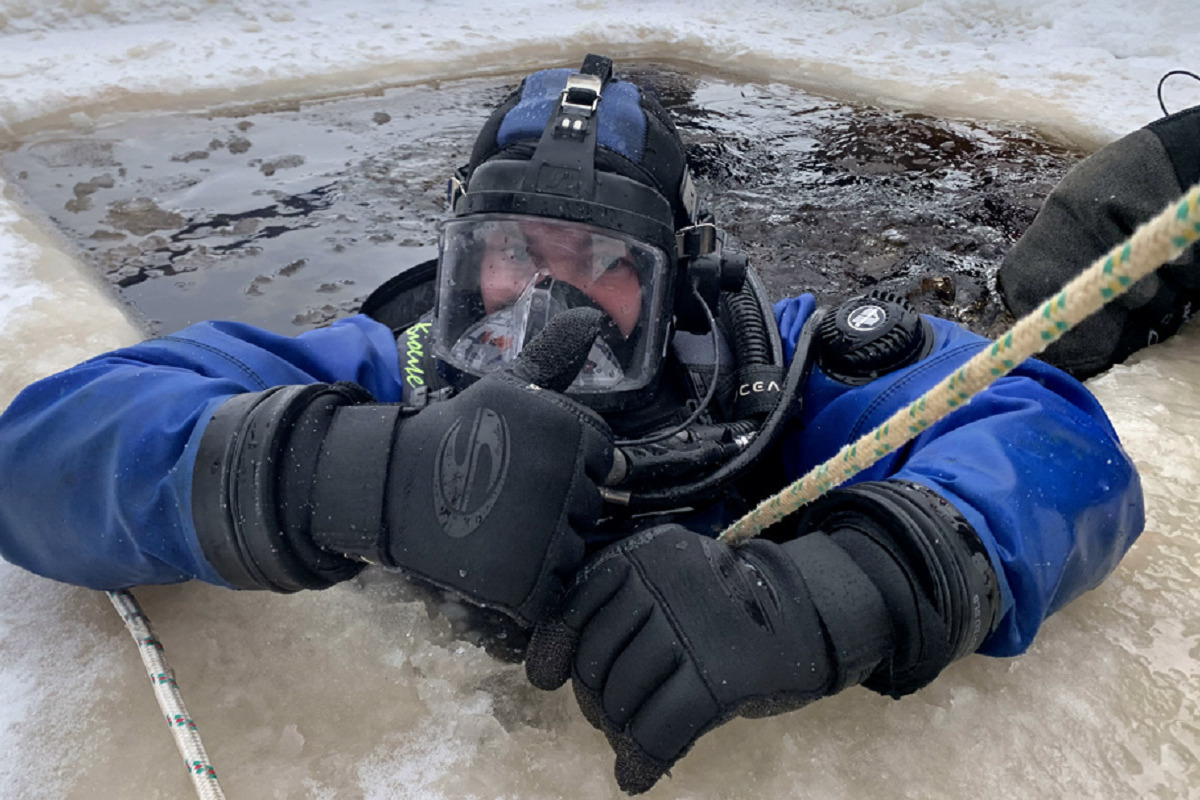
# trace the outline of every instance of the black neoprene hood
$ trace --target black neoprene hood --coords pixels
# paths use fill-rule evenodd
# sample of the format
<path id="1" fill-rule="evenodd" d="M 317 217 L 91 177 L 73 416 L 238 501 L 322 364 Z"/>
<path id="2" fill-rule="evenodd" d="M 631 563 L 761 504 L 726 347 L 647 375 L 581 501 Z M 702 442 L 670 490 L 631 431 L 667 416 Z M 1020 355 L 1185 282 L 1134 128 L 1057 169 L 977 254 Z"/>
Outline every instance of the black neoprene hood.
<path id="1" fill-rule="evenodd" d="M 637 353 L 637 361 L 620 364 L 626 376 L 608 395 L 578 383 L 567 393 L 600 412 L 644 404 L 654 395 L 675 316 L 681 264 L 677 234 L 694 223 L 696 204 L 682 141 L 663 106 L 635 84 L 613 78 L 610 59 L 589 55 L 580 70 L 554 69 L 532 73 L 490 114 L 475 142 L 470 160 L 451 183 L 450 199 L 455 220 L 443 227 L 433 348 L 441 375 L 458 388 L 485 373 L 491 365 L 514 356 L 532 329 L 511 313 L 504 317 L 496 293 L 480 300 L 471 287 L 503 268 L 511 281 L 515 270 L 497 265 L 496 252 L 462 240 L 464 235 L 484 229 L 457 222 L 541 219 L 586 226 L 592 241 L 599 241 L 595 228 L 628 242 L 631 255 L 648 245 L 662 256 L 636 259 L 643 306 L 634 332 L 623 330 L 630 346 L 614 348 Z M 481 358 L 482 348 L 497 348 L 505 352 Z M 585 369 L 596 369 L 606 354 L 599 354 Z"/>
<path id="2" fill-rule="evenodd" d="M 631 228 L 655 223 L 674 232 L 695 222 L 695 195 L 688 172 L 685 148 L 668 113 L 653 96 L 632 83 L 612 77 L 612 64 L 608 58 L 589 55 L 578 73 L 569 69 L 545 70 L 531 74 L 493 111 L 477 136 L 470 160 L 460 173 L 464 191 L 453 209 L 456 217 L 486 211 L 525 213 L 583 222 L 637 235 Z M 675 241 L 656 236 L 646 241 L 663 245 L 670 253 Z M 626 217 L 645 218 L 640 223 Z"/>

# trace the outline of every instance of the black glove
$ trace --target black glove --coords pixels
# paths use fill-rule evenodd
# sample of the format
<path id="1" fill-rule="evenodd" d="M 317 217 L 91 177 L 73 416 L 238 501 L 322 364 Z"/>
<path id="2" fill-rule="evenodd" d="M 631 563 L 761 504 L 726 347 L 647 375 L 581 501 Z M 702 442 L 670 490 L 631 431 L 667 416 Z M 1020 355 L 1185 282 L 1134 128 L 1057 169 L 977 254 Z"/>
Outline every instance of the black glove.
<path id="1" fill-rule="evenodd" d="M 656 527 L 608 548 L 582 569 L 568 595 L 561 616 L 537 626 L 526 654 L 527 675 L 536 687 L 553 690 L 571 676 L 579 705 L 590 722 L 605 733 L 616 755 L 616 781 L 630 795 L 648 790 L 706 732 L 736 716 L 759 717 L 783 713 L 857 683 L 897 696 L 924 686 L 952 660 L 975 649 L 995 623 L 995 577 L 969 525 L 927 489 L 910 484 L 879 483 L 844 490 L 802 523 L 809 532 L 782 545 L 758 538 L 734 548 L 673 525 Z M 814 521 L 829 525 L 830 534 L 810 528 Z"/>
<path id="2" fill-rule="evenodd" d="M 561 394 L 579 371 L 599 330 L 600 312 L 581 308 L 557 316 L 508 368 L 483 378 L 456 397 L 405 417 L 400 406 L 372 403 L 364 391 L 342 386 L 292 387 L 236 397 L 217 410 L 201 442 L 192 501 L 199 535 L 209 562 L 234 585 L 285 591 L 323 586 L 351 574 L 360 560 L 401 568 L 480 605 L 501 610 L 522 623 L 532 625 L 554 607 L 583 557 L 584 543 L 578 534 L 596 524 L 603 504 L 598 490 L 612 466 L 611 430 L 598 415 Z M 222 505 L 223 514 L 200 514 L 216 498 Z"/>
<path id="3" fill-rule="evenodd" d="M 1004 258 L 997 275 L 998 287 L 1007 306 L 1017 317 L 1030 313 L 1098 258 L 1121 242 L 1200 179 L 1200 109 L 1199 105 L 1154 122 L 1106 146 L 1072 168 L 1048 196 L 1033 223 Z M 1200 245 L 1194 245 L 1179 259 L 1140 280 L 1130 290 L 1082 322 L 1046 349 L 1043 359 L 1081 379 L 1097 374 L 1143 347 L 1171 336 L 1200 305 L 1200 273 L 1195 266 Z"/>

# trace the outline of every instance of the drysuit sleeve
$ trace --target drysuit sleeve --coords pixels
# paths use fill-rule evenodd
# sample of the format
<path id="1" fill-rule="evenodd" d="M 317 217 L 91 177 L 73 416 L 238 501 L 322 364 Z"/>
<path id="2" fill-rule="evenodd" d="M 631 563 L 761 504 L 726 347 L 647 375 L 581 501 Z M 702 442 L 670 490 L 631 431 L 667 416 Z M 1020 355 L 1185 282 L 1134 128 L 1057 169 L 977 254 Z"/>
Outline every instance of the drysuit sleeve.
<path id="1" fill-rule="evenodd" d="M 1138 475 L 1101 406 L 1082 384 L 1056 369 L 1032 358 L 912 441 L 853 478 L 850 483 L 887 480 L 913 481 L 937 492 L 971 523 L 988 552 L 1000 584 L 1001 616 L 997 626 L 978 651 L 995 656 L 1017 655 L 1027 649 L 1045 617 L 1100 582 L 1112 571 L 1144 527 L 1143 499 Z M 927 317 L 936 335 L 931 353 L 918 362 L 858 387 L 844 384 L 814 367 L 804 389 L 800 424 L 782 445 L 788 479 L 799 477 L 912 402 L 981 350 L 988 342 L 951 322 Z M 814 304 L 811 296 L 780 301 L 775 308 L 788 359 Z"/>
<path id="2" fill-rule="evenodd" d="M 106 590 L 146 584 L 173 583 L 193 578 L 226 585 L 202 554 L 191 516 L 191 485 L 197 445 L 214 410 L 234 395 L 280 385 L 349 381 L 361 385 L 382 403 L 399 400 L 401 379 L 394 336 L 387 327 L 361 315 L 291 338 L 239 323 L 207 322 L 98 357 L 28 386 L 0 416 L 0 556 L 17 565 L 55 580 Z"/>

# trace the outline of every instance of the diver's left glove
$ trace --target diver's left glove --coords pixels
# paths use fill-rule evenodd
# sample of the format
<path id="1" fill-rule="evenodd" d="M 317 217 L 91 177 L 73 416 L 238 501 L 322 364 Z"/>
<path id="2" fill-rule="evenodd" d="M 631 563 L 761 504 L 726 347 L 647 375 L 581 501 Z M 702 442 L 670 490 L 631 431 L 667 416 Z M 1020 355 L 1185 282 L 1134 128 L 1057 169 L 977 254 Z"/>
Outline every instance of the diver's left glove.
<path id="1" fill-rule="evenodd" d="M 600 314 L 588 308 L 559 314 L 509 367 L 482 378 L 456 397 L 407 415 L 401 406 L 375 403 L 365 390 L 350 384 L 287 386 L 232 397 L 214 412 L 200 443 L 193 479 L 193 516 L 203 553 L 225 580 L 238 587 L 286 591 L 324 587 L 353 575 L 365 561 L 400 568 L 479 605 L 499 610 L 530 626 L 551 611 L 584 556 L 583 533 L 598 521 L 603 506 L 599 490 L 613 464 L 612 434 L 596 413 L 560 394 L 577 375 L 599 330 Z"/>
<path id="2" fill-rule="evenodd" d="M 526 673 L 536 687 L 553 690 L 571 677 L 582 712 L 607 738 L 616 755 L 616 778 L 621 789 L 633 795 L 648 790 L 705 733 L 736 716 L 761 717 L 786 712 L 859 683 L 896 697 L 927 685 L 950 661 L 975 650 L 993 627 L 999 604 L 994 573 L 981 543 L 965 519 L 928 488 L 909 483 L 884 481 L 833 492 L 801 522 L 802 536 L 781 544 L 759 539 L 734 547 L 672 525 L 655 527 L 608 548 L 582 568 L 566 598 L 561 616 L 537 626 L 526 653 Z"/>

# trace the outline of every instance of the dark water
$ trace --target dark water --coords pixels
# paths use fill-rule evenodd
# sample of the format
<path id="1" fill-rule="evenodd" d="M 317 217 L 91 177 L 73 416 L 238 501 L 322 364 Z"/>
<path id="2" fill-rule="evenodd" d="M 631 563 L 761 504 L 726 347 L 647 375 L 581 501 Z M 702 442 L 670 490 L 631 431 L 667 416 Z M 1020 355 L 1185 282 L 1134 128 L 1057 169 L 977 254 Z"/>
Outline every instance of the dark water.
<path id="1" fill-rule="evenodd" d="M 228 115 L 175 114 L 133 117 L 86 133 L 46 134 L 0 156 L 0 166 L 43 208 L 157 334 L 208 318 L 236 319 L 295 334 L 353 312 L 371 289 L 395 273 L 434 255 L 447 178 L 467 158 L 475 131 L 512 82 L 470 80 Z M 1042 198 L 1079 155 L 1044 142 L 1026 130 L 941 120 L 841 103 L 786 86 L 746 84 L 654 65 L 634 65 L 625 74 L 656 89 L 677 118 L 703 194 L 777 296 L 810 290 L 831 303 L 876 285 L 905 294 L 923 311 L 952 317 L 981 332 L 992 334 L 1010 322 L 990 285 L 1000 258 L 1032 218 Z"/>

